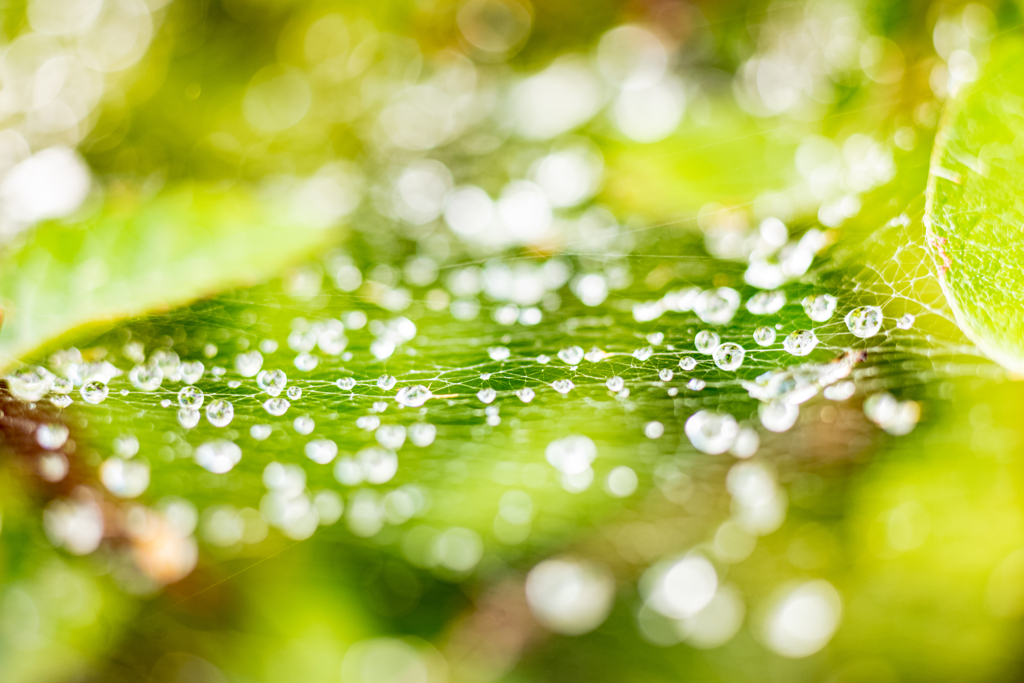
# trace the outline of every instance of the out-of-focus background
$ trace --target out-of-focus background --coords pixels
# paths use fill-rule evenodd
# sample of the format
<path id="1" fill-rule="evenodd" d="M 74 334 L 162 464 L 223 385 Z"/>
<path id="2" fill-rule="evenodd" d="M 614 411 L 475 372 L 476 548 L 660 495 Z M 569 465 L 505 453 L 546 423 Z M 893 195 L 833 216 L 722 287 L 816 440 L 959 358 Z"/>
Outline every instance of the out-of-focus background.
<path id="1" fill-rule="evenodd" d="M 31 0 L 5 3 L 0 29 L 0 664 L 2 682 L 529 683 L 551 681 L 889 682 L 1018 680 L 1024 667 L 1024 429 L 1019 378 L 989 360 L 962 333 L 936 279 L 952 262 L 928 255 L 929 177 L 960 186 L 965 171 L 930 164 L 936 140 L 980 140 L 978 155 L 949 152 L 967 170 L 1014 157 L 1014 135 L 987 138 L 987 120 L 942 113 L 975 92 L 996 92 L 995 120 L 1016 121 L 1022 89 L 1011 58 L 1024 21 L 1018 2 L 827 0 L 464 0 Z"/>

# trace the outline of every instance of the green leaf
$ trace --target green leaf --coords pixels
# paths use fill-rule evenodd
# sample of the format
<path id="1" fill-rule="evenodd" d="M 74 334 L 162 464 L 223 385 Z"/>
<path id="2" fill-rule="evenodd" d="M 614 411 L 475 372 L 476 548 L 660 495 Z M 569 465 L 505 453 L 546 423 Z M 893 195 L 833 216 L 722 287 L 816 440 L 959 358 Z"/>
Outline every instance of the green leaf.
<path id="1" fill-rule="evenodd" d="M 233 287 L 265 279 L 286 264 L 298 260 L 332 237 L 332 231 L 305 226 L 295 219 L 288 203 L 279 199 L 262 199 L 243 189 L 217 190 L 199 186 L 181 186 L 144 199 L 137 196 L 109 198 L 94 216 L 77 223 L 50 223 L 39 227 L 26 241 L 0 256 L 0 300 L 5 322 L 0 334 L 0 371 L 9 368 L 37 349 L 81 328 L 176 306 Z"/>
<path id="2" fill-rule="evenodd" d="M 1021 230 L 1024 223 L 1024 69 L 1024 43 L 1016 39 L 998 49 L 981 82 L 967 87 L 949 106 L 933 152 L 927 200 L 928 243 L 941 285 L 963 331 L 989 356 L 1013 372 L 1024 372 L 1024 251 Z"/>

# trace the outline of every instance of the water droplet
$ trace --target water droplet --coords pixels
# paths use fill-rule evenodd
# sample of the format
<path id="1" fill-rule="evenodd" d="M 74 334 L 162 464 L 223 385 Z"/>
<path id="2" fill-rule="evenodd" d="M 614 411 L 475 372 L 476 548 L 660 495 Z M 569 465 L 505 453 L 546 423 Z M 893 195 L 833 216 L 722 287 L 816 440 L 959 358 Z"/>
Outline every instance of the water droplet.
<path id="1" fill-rule="evenodd" d="M 697 363 L 696 359 L 690 356 L 685 356 L 680 359 L 679 364 L 680 368 L 685 371 L 692 371 L 696 367 Z"/>
<path id="2" fill-rule="evenodd" d="M 379 444 L 385 448 L 396 451 L 404 445 L 406 438 L 406 430 L 404 426 L 395 424 L 381 425 L 376 431 L 375 436 Z"/>
<path id="3" fill-rule="evenodd" d="M 808 317 L 817 322 L 825 322 L 831 318 L 836 308 L 837 301 L 835 297 L 829 294 L 819 294 L 815 295 L 807 295 L 801 302 L 804 310 Z"/>
<path id="4" fill-rule="evenodd" d="M 69 431 L 68 427 L 62 424 L 42 424 L 36 430 L 35 434 L 37 443 L 43 448 L 49 450 L 56 450 L 60 448 L 67 442 L 69 435 Z"/>
<path id="5" fill-rule="evenodd" d="M 759 415 L 762 425 L 770 431 L 778 433 L 785 432 L 793 426 L 799 416 L 799 407 L 784 400 L 776 399 L 759 405 Z"/>
<path id="6" fill-rule="evenodd" d="M 709 355 L 713 353 L 714 349 L 718 347 L 720 343 L 720 338 L 718 334 L 709 330 L 700 330 L 695 337 L 695 347 L 698 352 Z"/>
<path id="7" fill-rule="evenodd" d="M 250 436 L 257 441 L 264 441 L 271 435 L 272 429 L 270 425 L 266 424 L 255 424 L 250 429 Z"/>
<path id="8" fill-rule="evenodd" d="M 194 428 L 198 423 L 200 419 L 200 412 L 196 409 L 183 407 L 178 410 L 177 417 L 178 422 L 183 428 L 188 429 Z"/>
<path id="9" fill-rule="evenodd" d="M 860 338 L 868 338 L 877 334 L 881 327 L 883 320 L 883 315 L 881 309 L 876 306 L 864 306 L 853 309 L 845 315 L 845 322 L 850 332 L 854 335 Z"/>
<path id="10" fill-rule="evenodd" d="M 74 386 L 73 382 L 69 379 L 62 377 L 57 377 L 53 379 L 52 387 L 52 391 L 57 394 L 64 395 L 70 394 Z"/>
<path id="11" fill-rule="evenodd" d="M 664 435 L 665 427 L 660 421 L 650 421 L 644 427 L 644 433 L 647 438 L 652 439 L 657 439 Z"/>
<path id="12" fill-rule="evenodd" d="M 477 393 L 477 396 L 480 401 L 486 404 L 490 404 L 495 400 L 496 396 L 496 391 L 492 388 L 488 387 L 481 390 Z"/>
<path id="13" fill-rule="evenodd" d="M 646 338 L 649 343 L 653 345 L 660 345 L 664 340 L 664 332 L 653 332 L 646 335 Z"/>
<path id="14" fill-rule="evenodd" d="M 100 468 L 100 478 L 106 488 L 113 494 L 121 498 L 134 498 L 140 495 L 148 488 L 150 480 L 150 470 L 147 462 L 140 460 L 124 460 L 115 456 L 107 459 Z"/>
<path id="15" fill-rule="evenodd" d="M 819 340 L 813 331 L 809 330 L 799 330 L 791 333 L 784 339 L 783 344 L 784 349 L 789 353 L 795 356 L 806 356 L 812 352 L 817 345 Z"/>
<path id="16" fill-rule="evenodd" d="M 164 376 L 163 372 L 157 364 L 151 363 L 144 365 L 137 365 L 129 371 L 129 380 L 134 387 L 140 391 L 149 392 L 154 391 L 160 387 Z"/>
<path id="17" fill-rule="evenodd" d="M 917 318 L 912 314 L 908 313 L 898 319 L 896 325 L 898 329 L 905 330 L 912 328 Z"/>
<path id="18" fill-rule="evenodd" d="M 588 362 L 595 363 L 602 361 L 607 355 L 603 350 L 596 346 L 594 346 L 586 353 L 584 357 Z"/>
<path id="19" fill-rule="evenodd" d="M 354 378 L 349 377 L 345 377 L 337 380 L 335 383 L 337 387 L 343 390 L 350 391 L 356 386 L 356 382 Z"/>
<path id="20" fill-rule="evenodd" d="M 5 378 L 11 394 L 20 400 L 26 402 L 35 402 L 41 400 L 50 390 L 55 379 L 54 375 L 44 368 L 37 366 L 27 366 L 18 369 Z"/>
<path id="21" fill-rule="evenodd" d="M 55 395 L 50 400 L 53 405 L 59 408 L 66 408 L 71 405 L 73 401 L 71 397 L 67 395 Z"/>
<path id="22" fill-rule="evenodd" d="M 551 383 L 552 388 L 559 393 L 564 395 L 570 392 L 575 386 L 571 380 L 567 379 L 560 379 Z"/>
<path id="23" fill-rule="evenodd" d="M 205 368 L 201 360 L 182 363 L 179 370 L 182 380 L 187 384 L 193 384 L 201 379 L 205 371 Z"/>
<path id="24" fill-rule="evenodd" d="M 690 390 L 697 391 L 703 390 L 706 386 L 706 382 L 699 378 L 693 378 L 688 381 L 687 386 Z"/>
<path id="25" fill-rule="evenodd" d="M 694 447 L 703 452 L 714 455 L 725 453 L 733 444 L 739 432 L 739 425 L 731 414 L 702 410 L 690 416 L 685 423 L 684 431 Z"/>
<path id="26" fill-rule="evenodd" d="M 545 365 L 549 363 L 551 359 L 549 356 L 545 355 L 542 354 L 537 357 L 537 362 L 540 364 Z"/>
<path id="27" fill-rule="evenodd" d="M 216 399 L 207 406 L 206 413 L 208 421 L 215 427 L 224 427 L 231 423 L 234 416 L 234 407 L 230 402 L 224 399 Z"/>
<path id="28" fill-rule="evenodd" d="M 577 365 L 584 359 L 584 352 L 582 348 L 578 346 L 565 347 L 558 352 L 558 358 L 568 365 Z"/>
<path id="29" fill-rule="evenodd" d="M 597 447 L 589 437 L 581 435 L 572 435 L 551 442 L 546 448 L 545 453 L 546 460 L 556 469 L 563 474 L 568 475 L 581 474 L 590 469 L 591 465 L 597 456 Z"/>
<path id="30" fill-rule="evenodd" d="M 516 396 L 524 403 L 530 403 L 535 396 L 535 392 L 532 388 L 528 387 L 524 387 L 516 391 Z"/>
<path id="31" fill-rule="evenodd" d="M 364 415 L 356 419 L 356 426 L 367 431 L 374 431 L 380 424 L 380 418 L 375 415 Z"/>
<path id="32" fill-rule="evenodd" d="M 664 382 L 667 382 L 672 380 L 674 376 L 673 370 L 666 368 L 659 371 L 659 379 Z"/>
<path id="33" fill-rule="evenodd" d="M 293 362 L 294 366 L 299 370 L 305 372 L 311 371 L 317 367 L 319 360 L 317 356 L 305 352 L 297 355 Z"/>
<path id="34" fill-rule="evenodd" d="M 772 345 L 776 339 L 776 331 L 774 328 L 766 326 L 762 326 L 755 329 L 753 336 L 755 343 L 762 347 L 767 347 Z"/>
<path id="35" fill-rule="evenodd" d="M 770 291 L 760 291 L 749 299 L 746 305 L 749 312 L 755 315 L 764 315 L 773 314 L 779 311 L 786 303 L 786 297 L 784 292 L 780 290 L 772 290 Z"/>
<path id="36" fill-rule="evenodd" d="M 609 390 L 613 392 L 617 392 L 621 390 L 624 386 L 624 379 L 619 376 L 613 376 L 606 381 L 606 386 Z"/>
<path id="37" fill-rule="evenodd" d="M 510 357 L 510 350 L 504 346 L 496 346 L 488 348 L 488 354 L 491 359 L 495 361 L 504 361 Z"/>
<path id="38" fill-rule="evenodd" d="M 263 370 L 258 373 L 256 380 L 257 386 L 266 392 L 269 396 L 276 397 L 286 386 L 288 381 L 286 373 L 279 369 L 273 370 Z"/>
<path id="39" fill-rule="evenodd" d="M 229 471 L 241 460 L 242 452 L 239 446 L 231 441 L 221 440 L 214 440 L 201 445 L 196 449 L 194 456 L 195 462 L 205 469 L 213 473 L 225 473 Z"/>
<path id="40" fill-rule="evenodd" d="M 321 332 L 317 340 L 317 344 L 322 351 L 327 354 L 333 356 L 338 356 L 344 351 L 348 344 L 348 339 L 340 329 L 333 328 L 329 328 Z"/>
<path id="41" fill-rule="evenodd" d="M 377 381 L 377 385 L 381 390 L 386 391 L 390 391 L 394 387 L 396 383 L 396 379 L 392 376 L 386 374 L 379 377 Z"/>
<path id="42" fill-rule="evenodd" d="M 432 396 L 432 391 L 423 385 L 405 386 L 399 390 L 396 397 L 396 401 L 401 405 L 412 407 L 419 407 L 426 403 Z"/>
<path id="43" fill-rule="evenodd" d="M 298 434 L 305 435 L 311 434 L 315 427 L 315 422 L 309 415 L 303 415 L 296 418 L 293 422 L 293 427 Z"/>
<path id="44" fill-rule="evenodd" d="M 183 388 L 179 391 L 177 396 L 179 405 L 184 408 L 197 409 L 203 405 L 204 401 L 204 393 L 197 387 L 189 385 Z"/>
<path id="45" fill-rule="evenodd" d="M 255 377 L 263 365 L 263 355 L 258 351 L 253 350 L 248 352 L 242 353 L 237 355 L 234 360 L 234 366 L 237 372 L 243 377 Z"/>
<path id="46" fill-rule="evenodd" d="M 653 348 L 650 346 L 646 346 L 635 350 L 632 355 L 636 359 L 642 362 L 648 360 L 653 354 Z"/>
<path id="47" fill-rule="evenodd" d="M 327 439 L 317 439 L 307 443 L 304 450 L 307 457 L 314 462 L 320 464 L 328 464 L 334 460 L 338 453 L 338 447 L 335 442 Z"/>
<path id="48" fill-rule="evenodd" d="M 738 292 L 730 287 L 721 287 L 714 290 L 706 290 L 700 293 L 694 302 L 693 310 L 703 322 L 715 325 L 725 324 L 731 321 L 739 307 L 740 299 Z"/>
<path id="49" fill-rule="evenodd" d="M 108 397 L 109 390 L 106 384 L 98 380 L 94 380 L 86 383 L 81 387 L 80 392 L 81 397 L 88 403 L 93 404 L 98 404 L 104 401 Z"/>
<path id="50" fill-rule="evenodd" d="M 740 367 L 745 357 L 745 351 L 743 347 L 730 341 L 717 347 L 713 353 L 713 359 L 716 365 L 721 369 L 727 371 L 733 371 Z"/>
<path id="51" fill-rule="evenodd" d="M 384 412 L 387 408 L 388 404 L 384 401 L 375 401 L 372 405 L 372 410 L 376 412 Z"/>

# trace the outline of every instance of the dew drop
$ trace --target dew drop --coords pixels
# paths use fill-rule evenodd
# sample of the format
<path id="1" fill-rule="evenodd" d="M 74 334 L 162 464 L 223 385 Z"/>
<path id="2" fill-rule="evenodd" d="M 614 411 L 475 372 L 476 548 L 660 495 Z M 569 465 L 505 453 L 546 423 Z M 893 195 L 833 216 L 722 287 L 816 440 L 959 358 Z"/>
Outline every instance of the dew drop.
<path id="1" fill-rule="evenodd" d="M 178 410 L 177 417 L 178 422 L 184 429 L 191 429 L 197 426 L 200 419 L 200 412 L 196 409 L 183 407 Z"/>
<path id="2" fill-rule="evenodd" d="M 714 455 L 725 453 L 733 444 L 739 432 L 739 425 L 731 414 L 702 410 L 690 416 L 685 423 L 684 431 L 694 447 L 703 452 Z"/>
<path id="3" fill-rule="evenodd" d="M 356 386 L 356 382 L 354 378 L 348 377 L 337 379 L 335 383 L 338 388 L 343 390 L 350 391 Z"/>
<path id="4" fill-rule="evenodd" d="M 558 352 L 558 358 L 568 365 L 577 365 L 584 359 L 584 352 L 582 348 L 578 346 L 565 347 Z"/>
<path id="5" fill-rule="evenodd" d="M 163 372 L 158 365 L 154 363 L 150 363 L 145 365 L 137 365 L 129 371 L 129 380 L 134 387 L 140 391 L 149 392 L 154 391 L 160 387 L 164 377 Z"/>
<path id="6" fill-rule="evenodd" d="M 896 323 L 897 328 L 903 330 L 907 330 L 912 328 L 917 318 L 912 314 L 908 313 L 898 319 Z"/>
<path id="7" fill-rule="evenodd" d="M 257 441 L 265 441 L 271 434 L 272 429 L 270 425 L 266 424 L 255 424 L 250 429 L 250 436 Z"/>
<path id="8" fill-rule="evenodd" d="M 646 338 L 649 343 L 653 345 L 659 345 L 663 343 L 664 339 L 664 332 L 653 332 L 646 335 Z"/>
<path id="9" fill-rule="evenodd" d="M 386 391 L 390 391 L 394 387 L 396 383 L 396 379 L 392 376 L 386 374 L 379 377 L 377 381 L 377 385 L 381 390 Z"/>
<path id="10" fill-rule="evenodd" d="M 504 361 L 510 357 L 510 350 L 504 346 L 496 346 L 488 348 L 488 354 L 491 359 L 495 361 Z"/>
<path id="11" fill-rule="evenodd" d="M 213 473 L 225 473 L 229 471 L 241 460 L 242 454 L 240 447 L 231 441 L 221 440 L 214 440 L 200 445 L 196 450 L 194 456 L 195 462 L 205 469 Z"/>
<path id="12" fill-rule="evenodd" d="M 551 384 L 552 388 L 559 393 L 564 395 L 570 392 L 575 386 L 571 380 L 567 379 L 561 379 L 555 381 Z"/>
<path id="13" fill-rule="evenodd" d="M 667 382 L 672 380 L 674 376 L 674 373 L 671 369 L 665 368 L 659 371 L 659 379 L 664 382 Z"/>
<path id="14" fill-rule="evenodd" d="M 179 370 L 182 380 L 187 384 L 193 384 L 201 379 L 205 371 L 205 368 L 201 360 L 182 363 Z"/>
<path id="15" fill-rule="evenodd" d="M 417 423 L 409 427 L 408 433 L 410 441 L 417 447 L 425 447 L 431 445 L 434 441 L 436 437 L 436 427 L 428 423 Z"/>
<path id="16" fill-rule="evenodd" d="M 307 457 L 314 462 L 320 464 L 328 464 L 334 460 L 338 453 L 338 447 L 335 442 L 327 439 L 317 439 L 306 443 L 304 450 Z"/>
<path id="17" fill-rule="evenodd" d="M 755 315 L 764 315 L 773 314 L 779 311 L 786 303 L 786 297 L 784 292 L 780 290 L 760 291 L 750 298 L 746 305 L 749 312 Z"/>
<path id="18" fill-rule="evenodd" d="M 294 366 L 299 370 L 305 372 L 311 371 L 317 367 L 319 361 L 318 357 L 309 353 L 303 352 L 296 356 L 293 362 Z"/>
<path id="19" fill-rule="evenodd" d="M 595 346 L 590 349 L 585 355 L 585 359 L 589 362 L 595 363 L 599 362 L 605 358 L 607 354 L 600 348 Z"/>
<path id="20" fill-rule="evenodd" d="M 387 408 L 388 404 L 384 401 L 375 401 L 372 405 L 372 410 L 376 412 L 384 412 Z"/>
<path id="21" fill-rule="evenodd" d="M 730 341 L 717 347 L 713 353 L 713 359 L 716 365 L 721 369 L 727 371 L 733 371 L 740 367 L 745 357 L 745 351 L 743 347 Z"/>
<path id="22" fill-rule="evenodd" d="M 490 404 L 495 400 L 496 396 L 496 391 L 492 388 L 488 387 L 480 390 L 477 394 L 478 399 L 482 402 L 486 404 Z"/>
<path id="23" fill-rule="evenodd" d="M 711 354 L 720 343 L 720 338 L 718 334 L 709 330 L 703 330 L 698 332 L 695 338 L 695 346 L 698 352 L 705 354 Z"/>
<path id="24" fill-rule="evenodd" d="M 202 406 L 204 402 L 204 394 L 201 389 L 190 385 L 183 388 L 179 391 L 177 396 L 178 402 L 181 407 L 196 410 Z"/>
<path id="25" fill-rule="evenodd" d="M 385 448 L 396 451 L 404 445 L 407 433 L 404 426 L 395 424 L 381 425 L 376 431 L 375 436 L 378 443 Z"/>
<path id="26" fill-rule="evenodd" d="M 624 379 L 619 376 L 613 376 L 606 381 L 606 386 L 609 390 L 613 392 L 617 392 L 624 388 Z"/>
<path id="27" fill-rule="evenodd" d="M 66 408 L 72 404 L 73 400 L 70 396 L 66 395 L 55 395 L 50 400 L 53 405 L 59 408 Z"/>
<path id="28" fill-rule="evenodd" d="M 257 386 L 269 395 L 273 397 L 278 396 L 287 384 L 288 379 L 285 373 L 279 369 L 273 370 L 264 370 L 259 372 L 256 379 Z"/>
<path id="29" fill-rule="evenodd" d="M 293 427 L 298 434 L 305 435 L 311 434 L 315 427 L 315 422 L 309 415 L 303 415 L 296 418 L 293 422 Z"/>
<path id="30" fill-rule="evenodd" d="M 776 339 L 776 331 L 774 328 L 767 326 L 762 326 L 755 329 L 753 336 L 755 343 L 762 347 L 767 347 L 772 345 Z"/>
<path id="31" fill-rule="evenodd" d="M 432 393 L 430 389 L 423 385 L 405 386 L 399 390 L 396 397 L 396 401 L 401 405 L 409 407 L 419 407 L 425 404 L 432 397 Z"/>
<path id="32" fill-rule="evenodd" d="M 523 387 L 515 392 L 517 397 L 524 403 L 530 403 L 535 396 L 535 392 L 532 388 L 528 387 Z"/>
<path id="33" fill-rule="evenodd" d="M 812 352 L 817 345 L 819 340 L 813 331 L 809 330 L 799 330 L 791 333 L 784 339 L 783 344 L 784 349 L 789 353 L 795 356 L 806 356 Z"/>
<path id="34" fill-rule="evenodd" d="M 280 416 L 285 414 L 290 406 L 290 402 L 286 399 L 278 397 L 269 399 L 262 405 L 268 414 L 275 416 Z"/>
<path id="35" fill-rule="evenodd" d="M 701 391 L 706 387 L 706 383 L 704 380 L 697 378 L 693 378 L 688 381 L 687 386 L 690 390 L 697 391 Z"/>
<path id="36" fill-rule="evenodd" d="M 208 421 L 215 427 L 224 427 L 231 423 L 234 416 L 234 407 L 229 401 L 222 399 L 216 399 L 207 406 L 206 413 Z"/>
<path id="37" fill-rule="evenodd" d="M 854 309 L 847 313 L 845 317 L 845 322 L 851 334 L 860 338 L 868 338 L 877 334 L 881 327 L 883 320 L 883 315 L 881 309 L 876 306 L 863 306 Z"/>
<path id="38" fill-rule="evenodd" d="M 653 440 L 661 438 L 664 434 L 665 430 L 664 425 L 658 421 L 653 421 L 647 423 L 644 427 L 644 433 L 646 437 Z"/>
<path id="39" fill-rule="evenodd" d="M 690 356 L 685 356 L 680 359 L 679 364 L 680 368 L 685 371 L 692 371 L 696 367 L 697 363 L 696 359 Z"/>
<path id="40" fill-rule="evenodd" d="M 739 306 L 740 298 L 737 291 L 728 287 L 721 287 L 714 290 L 707 290 L 700 293 L 695 300 L 693 310 L 703 322 L 715 325 L 725 324 L 732 320 Z"/>
<path id="41" fill-rule="evenodd" d="M 286 393 L 287 397 L 292 401 L 299 400 L 302 396 L 302 388 L 296 385 L 288 387 Z"/>
<path id="42" fill-rule="evenodd" d="M 36 430 L 35 434 L 37 443 L 43 448 L 49 450 L 56 450 L 60 448 L 67 442 L 69 435 L 69 431 L 68 427 L 62 424 L 42 424 Z"/>
<path id="43" fill-rule="evenodd" d="M 770 431 L 778 433 L 785 432 L 793 426 L 799 416 L 799 407 L 784 400 L 776 399 L 759 405 L 759 416 L 762 425 Z"/>
<path id="44" fill-rule="evenodd" d="M 70 394 L 74 386 L 73 382 L 69 379 L 62 377 L 57 377 L 53 380 L 52 387 L 52 391 L 57 394 L 62 395 Z"/>
<path id="45" fill-rule="evenodd" d="M 537 357 L 537 362 L 540 364 L 545 365 L 549 363 L 551 359 L 549 356 L 545 355 L 542 354 Z"/>
<path id="46" fill-rule="evenodd" d="M 84 384 L 80 390 L 80 394 L 83 400 L 91 404 L 98 404 L 104 401 L 108 397 L 109 390 L 106 384 L 98 380 L 94 380 Z"/>
<path id="47" fill-rule="evenodd" d="M 237 372 L 243 377 L 255 377 L 263 365 L 263 355 L 258 351 L 254 350 L 236 355 L 234 362 L 234 366 Z"/>
<path id="48" fill-rule="evenodd" d="M 831 318 L 836 308 L 837 301 L 835 297 L 829 294 L 819 294 L 815 295 L 807 295 L 801 302 L 804 310 L 808 317 L 817 322 L 825 322 Z"/>
<path id="49" fill-rule="evenodd" d="M 648 360 L 653 354 L 653 348 L 650 346 L 646 346 L 635 350 L 632 355 L 636 359 L 642 362 Z"/>

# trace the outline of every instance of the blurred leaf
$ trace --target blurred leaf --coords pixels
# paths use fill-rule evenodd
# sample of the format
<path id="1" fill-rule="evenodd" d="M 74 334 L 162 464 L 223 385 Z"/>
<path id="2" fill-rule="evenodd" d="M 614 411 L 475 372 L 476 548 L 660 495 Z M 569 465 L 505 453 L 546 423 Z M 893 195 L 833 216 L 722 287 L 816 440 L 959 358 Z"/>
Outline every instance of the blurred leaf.
<path id="1" fill-rule="evenodd" d="M 95 216 L 73 224 L 52 223 L 41 226 L 27 241 L 0 256 L 0 303 L 4 312 L 4 326 L 0 333 L 0 370 L 6 369 L 39 348 L 78 328 L 172 307 L 238 285 L 256 282 L 307 254 L 332 236 L 332 231 L 296 225 L 284 202 L 259 200 L 252 193 L 238 189 L 218 191 L 205 187 L 181 186 L 150 197 L 110 198 Z"/>
<path id="2" fill-rule="evenodd" d="M 1017 38 L 997 51 L 984 79 L 973 87 L 965 86 L 961 96 L 950 105 L 933 154 L 928 192 L 927 220 L 929 224 L 928 242 L 944 291 L 962 329 L 988 356 L 1015 372 L 1024 370 L 1024 312 L 1020 305 L 1024 290 L 1021 267 L 1024 262 L 1024 245 L 1020 240 L 1020 228 L 1024 220 L 1024 73 L 1020 69 L 1024 46 Z"/>

